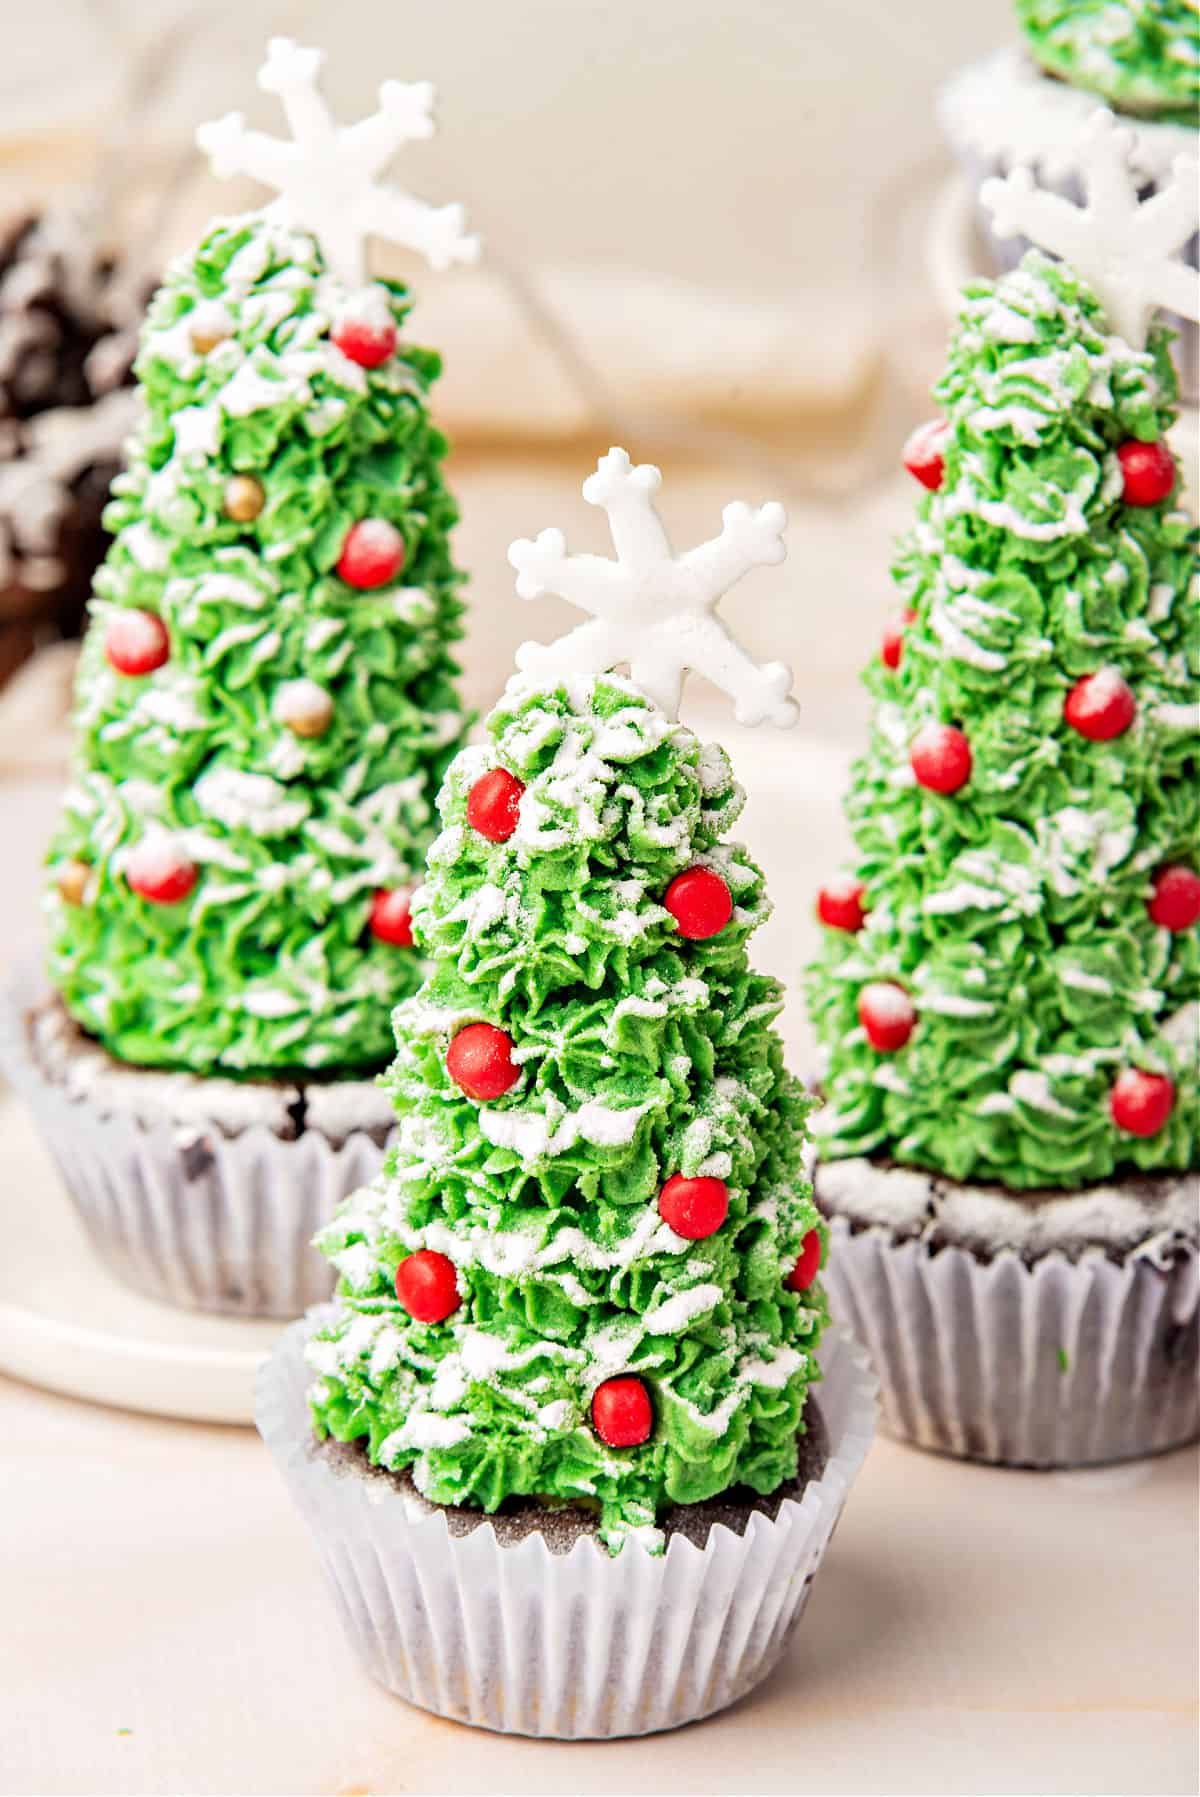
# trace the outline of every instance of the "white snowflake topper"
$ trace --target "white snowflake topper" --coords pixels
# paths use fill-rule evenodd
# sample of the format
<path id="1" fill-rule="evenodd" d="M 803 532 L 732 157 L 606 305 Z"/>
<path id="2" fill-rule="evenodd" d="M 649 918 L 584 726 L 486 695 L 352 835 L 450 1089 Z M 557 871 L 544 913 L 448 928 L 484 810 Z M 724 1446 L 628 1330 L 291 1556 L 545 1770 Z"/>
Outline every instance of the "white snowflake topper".
<path id="1" fill-rule="evenodd" d="M 780 661 L 758 666 L 733 639 L 715 609 L 720 598 L 753 567 L 784 561 L 785 510 L 775 501 L 755 510 L 738 501 L 725 507 L 721 535 L 676 557 L 653 504 L 662 477 L 657 467 L 632 465 L 625 449 L 612 448 L 583 485 L 583 498 L 606 511 L 617 559 L 567 554 L 563 532 L 552 528 L 511 545 L 508 558 L 518 573 L 516 592 L 527 600 L 554 593 L 591 615 L 591 620 L 550 645 L 527 642 L 517 651 L 517 668 L 533 677 L 590 679 L 627 662 L 631 677 L 671 718 L 676 718 L 686 671 L 699 671 L 733 699 L 737 721 L 753 725 L 766 719 L 784 728 L 795 722 L 799 711 L 791 697 L 792 671 Z"/>
<path id="2" fill-rule="evenodd" d="M 1094 289 L 1114 329 L 1136 349 L 1142 349 L 1155 308 L 1161 306 L 1192 321 L 1200 317 L 1200 290 L 1195 273 L 1174 255 L 1196 232 L 1197 161 L 1183 154 L 1173 161 L 1171 182 L 1142 203 L 1129 165 L 1134 143 L 1132 132 L 1118 125 L 1110 112 L 1100 109 L 1091 116 L 1080 138 L 1078 159 L 1083 173 L 1085 204 L 1077 205 L 1057 194 L 1036 187 L 1031 171 L 1024 166 L 984 182 L 979 197 L 992 214 L 998 236 L 1022 235 L 1072 266 Z"/>
<path id="3" fill-rule="evenodd" d="M 366 281 L 365 241 L 374 234 L 423 253 L 436 270 L 478 258 L 479 238 L 465 233 L 463 207 L 454 204 L 436 208 L 376 179 L 402 144 L 433 135 L 433 87 L 428 83 L 383 82 L 379 91 L 379 111 L 350 126 L 337 126 L 316 85 L 325 55 L 284 38 L 273 38 L 258 77 L 259 87 L 280 97 L 294 139 L 290 143 L 247 128 L 240 112 L 200 126 L 195 137 L 220 178 L 246 174 L 279 192 L 269 211 L 291 226 L 315 235 L 328 265 L 352 289 Z"/>

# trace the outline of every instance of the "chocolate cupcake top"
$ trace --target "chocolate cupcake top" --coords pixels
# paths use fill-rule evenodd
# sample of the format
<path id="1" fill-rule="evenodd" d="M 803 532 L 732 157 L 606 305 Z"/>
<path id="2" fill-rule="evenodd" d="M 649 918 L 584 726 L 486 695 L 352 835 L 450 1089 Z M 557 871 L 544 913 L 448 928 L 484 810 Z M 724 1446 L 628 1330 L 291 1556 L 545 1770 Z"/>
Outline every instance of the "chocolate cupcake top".
<path id="1" fill-rule="evenodd" d="M 1193 0 L 1016 0 L 1017 14 L 1031 54 L 1045 71 L 1073 86 L 1093 93 L 1117 110 L 1164 121 L 1197 126 L 1200 103 L 1200 14 Z"/>

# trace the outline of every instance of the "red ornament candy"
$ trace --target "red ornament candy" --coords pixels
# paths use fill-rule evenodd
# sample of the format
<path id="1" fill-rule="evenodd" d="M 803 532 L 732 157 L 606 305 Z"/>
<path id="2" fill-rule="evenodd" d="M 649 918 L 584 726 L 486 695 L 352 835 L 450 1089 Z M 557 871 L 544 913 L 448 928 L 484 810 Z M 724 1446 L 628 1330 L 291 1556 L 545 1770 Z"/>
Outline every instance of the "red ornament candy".
<path id="1" fill-rule="evenodd" d="M 949 425 L 944 419 L 933 419 L 914 429 L 905 444 L 902 457 L 904 466 L 927 490 L 936 491 L 941 487 L 944 477 L 944 451 L 949 432 Z"/>
<path id="2" fill-rule="evenodd" d="M 1118 737 L 1128 730 L 1136 714 L 1136 702 L 1129 686 L 1116 669 L 1104 668 L 1079 680 L 1071 689 L 1064 704 L 1064 720 L 1088 740 L 1103 741 Z"/>
<path id="3" fill-rule="evenodd" d="M 122 674 L 133 676 L 144 676 L 165 664 L 169 657 L 170 641 L 166 626 L 158 615 L 142 609 L 127 608 L 117 611 L 111 617 L 105 633 L 105 654 L 112 667 Z"/>
<path id="4" fill-rule="evenodd" d="M 394 353 L 397 340 L 397 326 L 383 301 L 377 306 L 351 303 L 336 320 L 331 333 L 334 344 L 349 360 L 367 369 L 378 367 Z"/>
<path id="5" fill-rule="evenodd" d="M 817 1229 L 811 1229 L 803 1238 L 800 1253 L 785 1282 L 786 1288 L 802 1293 L 812 1285 L 819 1271 L 821 1258 L 821 1239 Z"/>
<path id="6" fill-rule="evenodd" d="M 872 1047 L 883 1052 L 895 1052 L 906 1044 L 914 1031 L 916 1020 L 916 1009 L 908 993 L 900 986 L 892 982 L 871 982 L 859 991 L 858 1016 Z"/>
<path id="7" fill-rule="evenodd" d="M 1176 472 L 1173 458 L 1166 444 L 1161 441 L 1147 443 L 1137 440 L 1129 440 L 1118 447 L 1117 454 L 1123 477 L 1123 497 L 1126 504 L 1139 507 L 1157 504 L 1169 496 L 1175 484 Z"/>
<path id="8" fill-rule="evenodd" d="M 944 795 L 953 793 L 965 784 L 972 772 L 972 755 L 967 736 L 955 726 L 936 723 L 931 723 L 922 727 L 915 736 L 910 747 L 910 764 L 919 784 L 928 789 Z"/>
<path id="9" fill-rule="evenodd" d="M 516 830 L 519 820 L 519 805 L 525 790 L 525 785 L 505 768 L 497 767 L 484 774 L 473 784 L 468 795 L 466 812 L 469 825 L 489 841 L 497 843 L 507 840 Z"/>
<path id="10" fill-rule="evenodd" d="M 852 876 L 842 876 L 819 889 L 816 908 L 819 921 L 830 927 L 854 933 L 863 927 L 866 912 L 863 903 L 865 884 Z"/>
<path id="11" fill-rule="evenodd" d="M 126 862 L 125 875 L 127 883 L 136 894 L 153 903 L 174 904 L 186 898 L 197 884 L 198 870 L 173 838 L 163 833 L 144 837 L 132 850 Z"/>
<path id="12" fill-rule="evenodd" d="M 393 889 L 379 889 L 374 896 L 369 919 L 370 932 L 379 941 L 399 947 L 413 947 L 413 937 L 411 916 L 412 890 L 405 888 Z"/>
<path id="13" fill-rule="evenodd" d="M 893 670 L 899 667 L 902 656 L 904 628 L 916 620 L 917 613 L 911 608 L 906 608 L 889 623 L 884 632 L 879 656 L 886 667 Z"/>
<path id="14" fill-rule="evenodd" d="M 660 1215 L 675 1233 L 689 1240 L 700 1240 L 715 1234 L 725 1222 L 729 1207 L 728 1189 L 724 1181 L 714 1177 L 687 1177 L 676 1173 L 661 1189 L 658 1204 Z"/>
<path id="15" fill-rule="evenodd" d="M 602 1441 L 612 1447 L 627 1447 L 640 1445 L 649 1438 L 653 1424 L 653 1412 L 648 1391 L 642 1380 L 632 1375 L 625 1375 L 607 1380 L 596 1389 L 592 1402 L 593 1424 Z"/>
<path id="16" fill-rule="evenodd" d="M 1166 1124 L 1173 1110 L 1175 1091 L 1174 1085 L 1169 1077 L 1127 1067 L 1117 1077 L 1110 1091 L 1110 1112 L 1114 1122 L 1121 1131 L 1140 1137 L 1149 1137 L 1158 1133 Z"/>
<path id="17" fill-rule="evenodd" d="M 462 1304 L 454 1264 L 443 1254 L 428 1249 L 415 1252 L 401 1261 L 396 1269 L 395 1288 L 399 1301 L 414 1320 L 423 1323 L 438 1323 L 451 1314 Z"/>
<path id="18" fill-rule="evenodd" d="M 1149 915 L 1154 923 L 1175 932 L 1184 931 L 1200 920 L 1200 876 L 1192 868 L 1179 864 L 1173 864 L 1160 869 L 1155 877 L 1153 894 L 1148 904 Z"/>
<path id="19" fill-rule="evenodd" d="M 375 589 L 386 585 L 398 575 L 405 562 L 405 544 L 401 533 L 387 520 L 369 517 L 354 524 L 346 535 L 336 569 L 337 575 L 350 586 L 362 590 Z"/>
<path id="20" fill-rule="evenodd" d="M 681 935 L 688 940 L 704 940 L 719 934 L 729 922 L 733 913 L 733 901 L 729 888 L 721 876 L 709 868 L 698 865 L 675 877 L 670 883 L 664 896 L 664 906 L 675 920 Z"/>
<path id="21" fill-rule="evenodd" d="M 511 1059 L 512 1040 L 503 1030 L 486 1023 L 475 1023 L 466 1026 L 454 1036 L 447 1053 L 446 1065 L 451 1077 L 464 1093 L 473 1098 L 484 1101 L 498 1098 L 511 1089 L 520 1077 L 520 1069 Z"/>

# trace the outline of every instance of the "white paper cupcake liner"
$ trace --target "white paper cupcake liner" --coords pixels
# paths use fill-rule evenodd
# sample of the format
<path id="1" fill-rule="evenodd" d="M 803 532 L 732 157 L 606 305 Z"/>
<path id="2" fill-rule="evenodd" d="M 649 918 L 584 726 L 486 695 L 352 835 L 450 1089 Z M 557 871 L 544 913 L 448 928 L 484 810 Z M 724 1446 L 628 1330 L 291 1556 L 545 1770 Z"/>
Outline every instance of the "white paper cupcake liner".
<path id="1" fill-rule="evenodd" d="M 752 1512 L 744 1536 L 716 1523 L 703 1550 L 677 1534 L 657 1558 L 632 1539 L 614 1559 L 588 1537 L 555 1556 L 540 1533 L 503 1545 L 486 1522 L 465 1535 L 451 1536 L 444 1511 L 423 1505 L 389 1483 L 337 1466 L 313 1447 L 307 1395 L 314 1378 L 303 1358 L 304 1342 L 327 1314 L 320 1311 L 289 1329 L 260 1375 L 257 1424 L 313 1534 L 345 1629 L 373 1678 L 406 1701 L 454 1720 L 507 1733 L 570 1739 L 639 1735 L 680 1726 L 731 1705 L 771 1671 L 801 1617 L 815 1574 L 875 1430 L 875 1383 L 861 1350 L 839 1331 L 831 1330 L 822 1354 L 825 1377 L 816 1389 L 830 1439 L 829 1462 L 798 1500 L 784 1499 L 775 1521 Z"/>
<path id="2" fill-rule="evenodd" d="M 1008 48 L 958 72 L 941 90 L 937 104 L 938 119 L 976 198 L 975 222 L 997 274 L 1015 267 L 1029 245 L 1022 237 L 998 238 L 994 232 L 990 215 L 977 201 L 984 180 L 1024 164 L 1035 169 L 1039 184 L 1078 203 L 1084 198 L 1076 160 L 1078 137 L 1088 119 L 1105 103 L 1099 97 L 1041 73 L 1021 51 Z M 1134 133 L 1133 163 L 1143 198 L 1149 198 L 1170 175 L 1173 160 L 1180 154 L 1197 155 L 1198 133 L 1184 126 L 1122 115 L 1119 122 Z M 1200 328 L 1192 322 L 1170 314 L 1166 320 L 1179 334 L 1173 350 L 1182 400 L 1194 406 L 1200 396 Z M 1193 268 L 1200 266 L 1199 235 L 1189 243 L 1183 257 Z M 1200 231 L 1200 201 L 1196 222 Z"/>
<path id="3" fill-rule="evenodd" d="M 300 1100 L 300 1087 L 215 1080 L 121 1068 L 98 1048 L 68 1049 L 61 1067 L 45 1068 L 30 1034 L 29 1015 L 49 994 L 44 981 L 27 973 L 0 992 L 0 1065 L 29 1106 L 96 1253 L 114 1274 L 146 1295 L 169 1304 L 239 1316 L 291 1318 L 330 1296 L 336 1276 L 311 1239 L 339 1202 L 379 1172 L 390 1105 L 368 1080 L 307 1087 L 308 1126 L 289 1139 L 288 1099 Z M 340 1112 L 365 1125 L 326 1133 L 320 1118 Z"/>
<path id="4" fill-rule="evenodd" d="M 1181 1445 L 1200 1436 L 1200 1325 L 1196 1252 L 1166 1269 L 1138 1257 L 1116 1265 L 1097 1248 L 1075 1260 L 1051 1251 L 1030 1264 L 1009 1250 L 985 1262 L 964 1248 L 897 1239 L 882 1226 L 853 1229 L 843 1215 L 831 1218 L 831 1248 L 823 1277 L 833 1313 L 863 1341 L 881 1382 L 881 1427 L 903 1441 L 960 1457 L 1020 1466 L 1065 1468 L 1145 1456 Z"/>

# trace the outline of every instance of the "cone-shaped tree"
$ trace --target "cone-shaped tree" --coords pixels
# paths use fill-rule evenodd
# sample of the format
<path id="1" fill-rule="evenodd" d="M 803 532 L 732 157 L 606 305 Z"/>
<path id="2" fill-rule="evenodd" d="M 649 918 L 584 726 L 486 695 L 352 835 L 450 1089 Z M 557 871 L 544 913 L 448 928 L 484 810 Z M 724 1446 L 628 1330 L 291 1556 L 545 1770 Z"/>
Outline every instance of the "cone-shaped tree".
<path id="1" fill-rule="evenodd" d="M 928 488 L 893 569 L 905 610 L 866 677 L 875 702 L 869 749 L 856 765 L 847 808 L 857 850 L 853 886 L 823 895 L 824 949 L 809 978 L 810 1005 L 825 1055 L 821 1151 L 828 1156 L 879 1154 L 963 1179 L 996 1180 L 1012 1187 L 1079 1186 L 1124 1168 L 1181 1169 L 1195 1159 L 1197 1138 L 1196 1001 L 1200 998 L 1197 617 L 1191 597 L 1196 549 L 1164 435 L 1173 417 L 1174 379 L 1162 330 L 1141 350 L 1115 334 L 1092 289 L 1066 267 L 1032 251 L 1009 277 L 968 288 L 939 397 L 945 425 L 910 445 L 909 467 Z"/>
<path id="2" fill-rule="evenodd" d="M 52 978 L 76 1020 L 125 1061 L 247 1072 L 379 1066 L 390 1054 L 389 1007 L 419 984 L 406 901 L 433 832 L 435 793 L 464 728 L 451 652 L 461 611 L 447 537 L 457 513 L 442 480 L 443 440 L 431 423 L 427 391 L 440 362 L 403 336 L 408 294 L 396 283 L 342 279 L 316 235 L 276 208 L 215 225 L 192 255 L 177 262 L 151 305 L 135 367 L 147 407 L 105 519 L 116 538 L 99 574 L 79 677 L 74 781 L 51 852 Z M 277 41 L 266 70 L 276 88 L 312 85 L 319 58 Z M 237 120 L 213 129 L 232 168 Z M 331 154 L 354 134 L 326 133 Z"/>
<path id="3" fill-rule="evenodd" d="M 486 744 L 462 751 L 450 769 L 415 923 L 432 968 L 423 990 L 396 1010 L 398 1142 L 385 1174 L 344 1206 L 320 1243 L 341 1273 L 337 1312 L 310 1344 L 317 1431 L 364 1442 L 372 1461 L 411 1473 L 429 1499 L 493 1508 L 517 1493 L 598 1504 L 603 1538 L 615 1550 L 631 1530 L 656 1547 L 661 1510 L 741 1484 L 767 1493 L 791 1476 L 825 1303 L 816 1279 L 822 1236 L 801 1163 L 808 1101 L 781 1061 L 778 984 L 750 970 L 746 940 L 768 911 L 760 870 L 726 835 L 743 805 L 725 753 L 673 722 L 642 688 L 610 674 L 572 676 L 597 643 L 589 625 L 563 644 L 528 652 L 540 671 L 516 677 L 488 721 Z M 610 510 L 622 561 L 564 557 L 557 532 L 537 539 L 561 591 L 616 592 L 632 561 L 659 548 L 648 498 L 658 477 L 613 453 L 584 492 Z M 720 558 L 694 551 L 724 587 L 780 537 L 782 512 L 728 508 Z M 737 660 L 739 681 L 784 705 L 787 673 Z M 643 627 L 672 579 L 665 552 L 625 633 Z M 728 672 L 735 650 L 709 616 L 708 649 L 725 640 Z M 678 674 L 658 661 L 666 689 L 678 692 Z M 660 658 L 673 632 L 661 624 L 654 640 Z M 678 589 L 692 606 L 701 576 Z"/>

